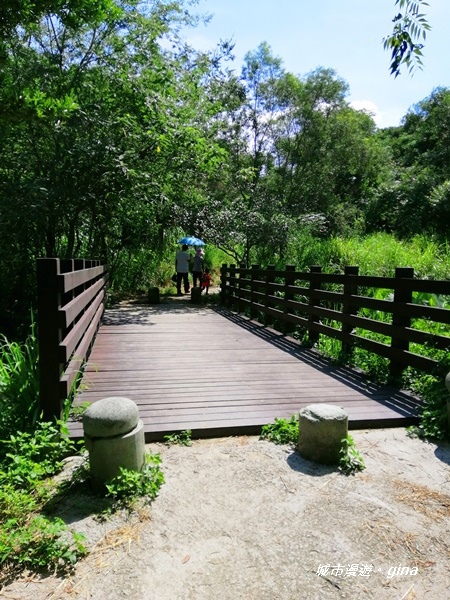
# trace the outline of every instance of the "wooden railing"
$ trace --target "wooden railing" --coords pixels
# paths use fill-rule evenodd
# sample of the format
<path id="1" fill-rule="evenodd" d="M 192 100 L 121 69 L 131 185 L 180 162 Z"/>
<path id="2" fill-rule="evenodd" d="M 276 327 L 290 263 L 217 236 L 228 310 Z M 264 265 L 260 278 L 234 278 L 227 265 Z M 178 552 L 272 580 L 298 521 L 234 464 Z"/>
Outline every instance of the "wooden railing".
<path id="1" fill-rule="evenodd" d="M 61 417 L 64 400 L 68 397 L 79 372 L 87 357 L 94 341 L 103 312 L 106 295 L 107 268 L 98 261 L 82 260 L 62 260 L 55 258 L 37 259 L 39 364 L 40 368 L 40 402 L 44 417 L 48 420 Z"/>
<path id="2" fill-rule="evenodd" d="M 429 345 L 443 354 L 450 349 L 450 309 L 423 304 L 426 298 L 439 298 L 450 302 L 450 280 L 424 280 L 414 279 L 414 270 L 410 268 L 396 268 L 395 277 L 362 276 L 358 274 L 358 267 L 345 267 L 345 274 L 334 274 L 322 273 L 319 266 L 311 266 L 308 272 L 297 272 L 294 266 L 287 266 L 283 272 L 272 266 L 262 269 L 257 264 L 250 267 L 223 264 L 221 271 L 221 294 L 223 303 L 239 312 L 247 312 L 251 318 L 263 317 L 265 324 L 270 325 L 275 322 L 287 334 L 292 333 L 296 327 L 301 328 L 311 343 L 316 342 L 321 334 L 341 341 L 341 350 L 350 354 L 355 345 L 388 359 L 392 376 L 399 375 L 405 367 L 410 366 L 429 373 L 438 373 L 441 369 L 444 375 L 448 369 L 437 358 L 410 351 L 410 344 L 416 344 L 415 349 Z M 428 321 L 430 332 L 416 327 L 418 319 Z M 368 294 L 368 290 L 382 290 L 383 299 Z M 370 339 L 370 334 L 377 334 L 377 339 Z M 437 323 L 442 331 L 437 332 Z"/>

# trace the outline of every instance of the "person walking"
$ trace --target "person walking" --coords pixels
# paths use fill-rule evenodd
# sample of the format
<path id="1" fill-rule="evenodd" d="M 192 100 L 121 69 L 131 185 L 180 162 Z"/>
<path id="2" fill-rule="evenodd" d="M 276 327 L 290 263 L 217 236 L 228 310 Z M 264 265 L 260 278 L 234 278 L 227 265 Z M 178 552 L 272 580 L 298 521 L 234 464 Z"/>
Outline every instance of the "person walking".
<path id="1" fill-rule="evenodd" d="M 175 268 L 177 275 L 177 294 L 178 296 L 182 295 L 181 290 L 182 281 L 184 286 L 184 291 L 186 294 L 189 293 L 189 280 L 188 276 L 189 272 L 189 266 L 190 256 L 187 251 L 188 247 L 187 245 L 183 245 L 181 250 L 176 253 L 175 264 Z"/>
<path id="2" fill-rule="evenodd" d="M 197 250 L 193 260 L 193 273 L 192 271 L 193 279 L 193 288 L 197 287 L 197 280 L 200 287 L 201 287 L 203 271 L 204 269 L 203 252 L 201 248 L 197 249 Z"/>

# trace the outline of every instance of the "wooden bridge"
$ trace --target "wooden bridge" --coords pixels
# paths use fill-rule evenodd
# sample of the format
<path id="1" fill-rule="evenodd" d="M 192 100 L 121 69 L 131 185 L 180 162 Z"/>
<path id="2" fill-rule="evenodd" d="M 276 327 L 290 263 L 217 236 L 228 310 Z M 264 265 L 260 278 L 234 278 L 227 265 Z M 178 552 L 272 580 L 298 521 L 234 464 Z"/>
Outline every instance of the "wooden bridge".
<path id="1" fill-rule="evenodd" d="M 169 433 L 191 428 L 194 436 L 257 433 L 263 425 L 279 417 L 288 417 L 306 405 L 317 402 L 334 403 L 348 410 L 350 427 L 376 427 L 406 425 L 417 419 L 419 400 L 397 389 L 370 383 L 351 368 L 332 366 L 314 351 L 301 346 L 287 334 L 298 329 L 313 346 L 324 336 L 333 339 L 348 357 L 357 348 L 382 357 L 394 378 L 409 366 L 441 378 L 447 375 L 446 360 L 450 346 L 450 280 L 416 280 L 412 268 L 397 268 L 394 277 L 359 276 L 357 267 L 346 267 L 344 274 L 321 273 L 319 267 L 311 266 L 308 272 L 297 272 L 292 265 L 281 271 L 269 265 L 266 269 L 221 265 L 221 299 L 225 306 L 211 308 L 191 303 L 187 296 L 155 305 L 128 305 L 104 312 L 108 269 L 97 261 L 48 258 L 37 260 L 38 286 L 38 323 L 40 362 L 40 401 L 44 417 L 50 420 L 61 417 L 65 400 L 73 391 L 82 372 L 82 384 L 76 387 L 75 406 L 113 396 L 126 396 L 138 404 L 148 440 L 161 438 Z M 82 435 L 81 423 L 72 421 L 69 428 L 74 438 Z M 382 298 L 365 295 L 368 289 L 381 290 Z M 276 330 L 261 324 L 276 325 Z"/>
<path id="2" fill-rule="evenodd" d="M 91 403 L 106 397 L 123 396 L 136 401 L 144 424 L 147 441 L 161 439 L 169 433 L 190 429 L 195 437 L 200 437 L 259 433 L 262 425 L 272 422 L 278 417 L 289 417 L 307 404 L 323 402 L 343 407 L 348 411 L 350 428 L 405 426 L 416 421 L 418 401 L 406 393 L 389 387 L 372 384 L 352 369 L 332 366 L 314 351 L 302 347 L 291 338 L 220 306 L 193 305 L 186 296 L 156 305 L 129 305 L 107 310 L 94 342 L 74 404 Z M 69 424 L 71 435 L 76 438 L 82 436 L 82 424 L 73 420 Z"/>

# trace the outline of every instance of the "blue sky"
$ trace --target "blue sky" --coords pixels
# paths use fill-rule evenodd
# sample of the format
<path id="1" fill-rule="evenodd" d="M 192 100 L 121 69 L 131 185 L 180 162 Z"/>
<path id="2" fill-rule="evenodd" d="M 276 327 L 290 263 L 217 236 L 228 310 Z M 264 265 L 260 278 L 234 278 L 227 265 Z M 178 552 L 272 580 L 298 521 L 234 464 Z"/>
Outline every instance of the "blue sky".
<path id="1" fill-rule="evenodd" d="M 392 19 L 396 13 L 395 0 L 200 0 L 194 11 L 214 14 L 208 26 L 200 25 L 186 34 L 188 41 L 199 50 L 212 49 L 220 39 L 233 39 L 235 46 L 234 68 L 240 73 L 243 58 L 248 51 L 255 50 L 262 41 L 268 42 L 274 55 L 282 58 L 285 70 L 303 76 L 320 66 L 334 69 L 350 86 L 349 101 L 357 108 L 365 107 L 372 110 L 378 127 L 396 126 L 412 105 L 428 96 L 438 86 L 450 87 L 450 30 L 450 0 L 428 0 L 427 17 L 432 29 L 428 34 L 424 51 L 424 70 L 419 70 L 411 77 L 406 70 L 396 79 L 389 74 L 389 53 L 383 50 L 382 39 L 392 31 Z"/>

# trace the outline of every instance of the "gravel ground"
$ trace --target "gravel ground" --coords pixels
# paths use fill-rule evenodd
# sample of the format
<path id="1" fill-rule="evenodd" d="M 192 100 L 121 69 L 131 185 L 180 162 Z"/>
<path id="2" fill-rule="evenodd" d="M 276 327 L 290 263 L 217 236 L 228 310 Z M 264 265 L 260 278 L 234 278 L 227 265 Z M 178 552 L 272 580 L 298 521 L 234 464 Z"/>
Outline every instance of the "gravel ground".
<path id="1" fill-rule="evenodd" d="M 450 598 L 450 445 L 428 443 L 410 438 L 402 428 L 351 432 L 367 466 L 363 472 L 346 477 L 333 468 L 316 465 L 299 457 L 290 446 L 278 446 L 251 436 L 195 441 L 190 447 L 150 444 L 149 451 L 161 453 L 166 482 L 154 504 L 130 516 L 119 514 L 104 523 L 94 519 L 95 501 L 90 495 L 72 495 L 58 511 L 71 526 L 86 535 L 91 552 L 68 578 L 25 576 L 2 589 L 0 597 L 16 600 L 90 599 L 95 600 L 229 600 L 354 599 L 439 600 Z"/>

